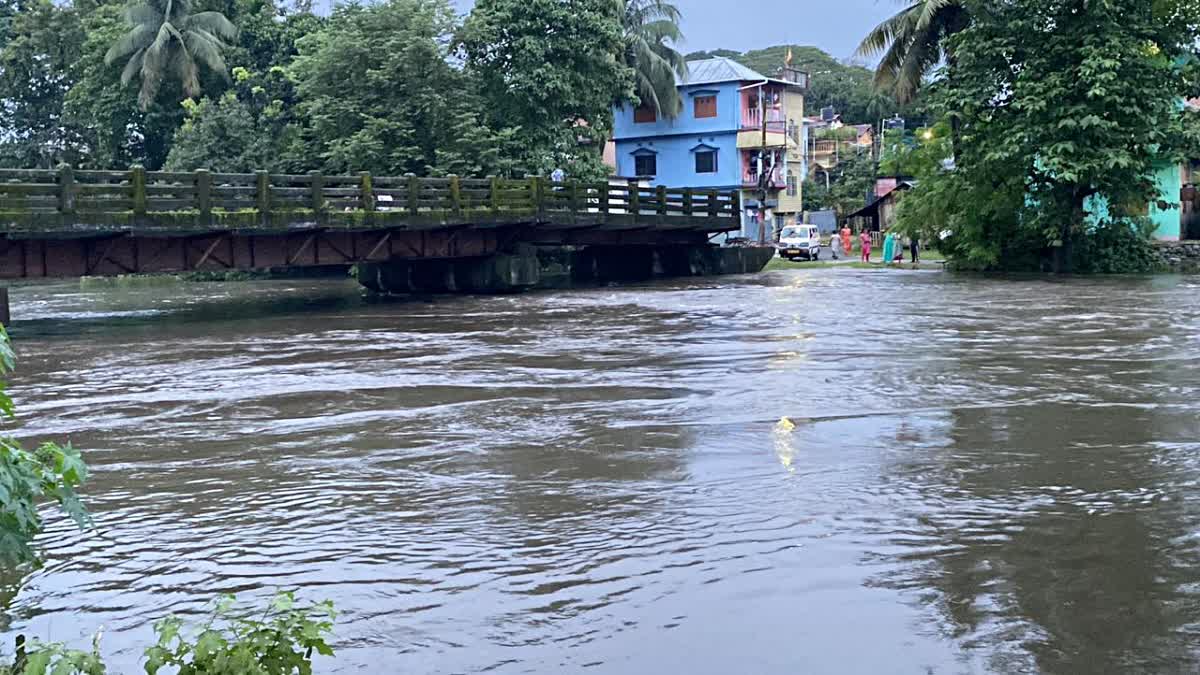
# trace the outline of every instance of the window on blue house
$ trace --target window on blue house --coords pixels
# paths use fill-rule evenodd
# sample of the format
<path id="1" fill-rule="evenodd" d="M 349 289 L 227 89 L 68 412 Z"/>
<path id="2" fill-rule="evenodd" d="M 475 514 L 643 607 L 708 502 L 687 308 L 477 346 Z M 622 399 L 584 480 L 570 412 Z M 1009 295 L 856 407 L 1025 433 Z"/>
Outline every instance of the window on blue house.
<path id="1" fill-rule="evenodd" d="M 695 151 L 695 173 L 717 173 L 717 154 L 716 150 Z"/>
<path id="2" fill-rule="evenodd" d="M 638 176 L 653 176 L 657 174 L 656 159 L 656 154 L 646 153 L 640 154 L 634 156 L 635 164 L 635 174 Z"/>

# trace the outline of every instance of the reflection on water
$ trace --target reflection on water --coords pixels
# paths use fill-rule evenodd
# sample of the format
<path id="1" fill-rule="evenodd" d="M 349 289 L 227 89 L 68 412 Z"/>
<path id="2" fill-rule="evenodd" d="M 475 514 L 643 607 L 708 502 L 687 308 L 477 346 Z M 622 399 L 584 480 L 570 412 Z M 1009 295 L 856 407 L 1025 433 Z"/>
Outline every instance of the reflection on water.
<path id="1" fill-rule="evenodd" d="M 68 439 L 84 449 L 95 473 L 87 494 L 100 528 L 81 535 L 57 519 L 45 539 L 47 566 L 29 575 L 11 608 L 11 630 L 54 640 L 82 641 L 101 625 L 117 672 L 134 672 L 152 619 L 168 612 L 195 613 L 221 591 L 259 598 L 282 586 L 338 605 L 338 659 L 319 664 L 328 672 L 714 672 L 1193 672 L 1200 668 L 1200 509 L 1192 498 L 1200 481 L 1200 284 L 1190 279 L 994 280 L 927 274 L 826 270 L 515 296 L 366 304 L 351 282 L 266 282 L 88 290 L 69 284 L 13 290 L 20 368 L 14 383 L 26 438 Z"/>

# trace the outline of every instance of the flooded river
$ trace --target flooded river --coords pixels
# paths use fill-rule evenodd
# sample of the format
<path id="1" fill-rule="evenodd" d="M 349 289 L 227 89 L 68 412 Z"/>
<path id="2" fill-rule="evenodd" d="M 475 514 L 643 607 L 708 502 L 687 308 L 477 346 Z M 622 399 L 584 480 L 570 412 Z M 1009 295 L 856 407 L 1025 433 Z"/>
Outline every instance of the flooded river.
<path id="1" fill-rule="evenodd" d="M 20 367 L 13 383 L 26 439 L 67 439 L 82 448 L 95 474 L 85 493 L 99 528 L 80 535 L 57 517 L 41 543 L 48 562 L 27 577 L 11 606 L 10 632 L 83 644 L 99 626 L 114 672 L 136 672 L 152 619 L 171 612 L 197 614 L 220 592 L 257 600 L 282 587 L 337 604 L 336 657 L 317 663 L 322 673 L 772 673 L 1197 672 L 1200 659 L 1200 279 L 990 280 L 947 275 L 826 269 L 527 295 L 381 304 L 363 302 L 352 282 L 265 282 L 84 290 L 76 283 L 13 290 Z M 790 434 L 775 429 L 782 415 L 797 419 Z"/>

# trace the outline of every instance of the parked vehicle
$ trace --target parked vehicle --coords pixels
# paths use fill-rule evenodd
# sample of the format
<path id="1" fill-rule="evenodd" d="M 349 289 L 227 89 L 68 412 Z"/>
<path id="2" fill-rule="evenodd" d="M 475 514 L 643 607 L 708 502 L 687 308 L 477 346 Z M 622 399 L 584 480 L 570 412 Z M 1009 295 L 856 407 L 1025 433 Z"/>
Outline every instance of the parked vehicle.
<path id="1" fill-rule="evenodd" d="M 820 253 L 820 234 L 817 226 L 806 224 L 785 227 L 781 233 L 777 246 L 779 256 L 789 260 L 803 259 L 808 260 L 818 260 Z"/>

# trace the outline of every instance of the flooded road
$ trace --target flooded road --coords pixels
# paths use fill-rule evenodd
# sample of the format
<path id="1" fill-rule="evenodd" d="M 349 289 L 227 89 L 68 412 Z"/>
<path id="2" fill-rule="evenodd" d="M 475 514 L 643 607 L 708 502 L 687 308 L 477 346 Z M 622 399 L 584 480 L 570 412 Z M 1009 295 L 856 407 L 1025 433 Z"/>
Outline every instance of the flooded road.
<path id="1" fill-rule="evenodd" d="M 81 290 L 78 284 L 14 289 L 14 334 L 21 361 L 13 384 L 26 438 L 68 440 L 82 448 L 95 474 L 85 493 L 99 529 L 80 535 L 58 518 L 41 542 L 48 563 L 28 576 L 11 607 L 10 632 L 83 644 L 100 625 L 113 672 L 136 672 L 151 620 L 170 612 L 197 613 L 219 592 L 255 600 L 283 587 L 338 606 L 337 658 L 318 661 L 322 673 L 770 673 L 1197 672 L 1200 662 L 1200 279 L 992 280 L 936 274 L 825 269 L 515 296 L 365 304 L 351 282 L 266 282 Z M 785 414 L 798 422 L 789 434 L 775 428 Z"/>

